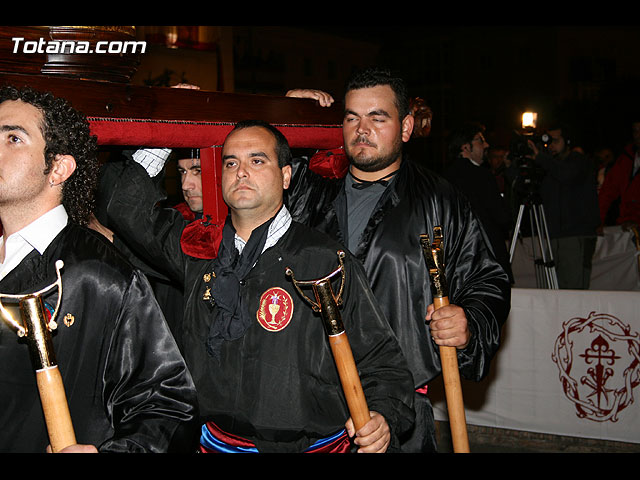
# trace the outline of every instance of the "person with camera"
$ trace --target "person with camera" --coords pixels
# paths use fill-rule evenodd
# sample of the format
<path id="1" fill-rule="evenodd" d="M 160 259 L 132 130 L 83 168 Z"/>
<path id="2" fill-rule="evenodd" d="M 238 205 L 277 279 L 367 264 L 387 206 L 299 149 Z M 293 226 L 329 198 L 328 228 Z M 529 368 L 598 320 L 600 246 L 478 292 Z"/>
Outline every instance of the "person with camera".
<path id="1" fill-rule="evenodd" d="M 485 139 L 485 126 L 475 122 L 468 122 L 453 131 L 449 139 L 449 163 L 443 174 L 445 178 L 465 194 L 469 201 L 472 208 L 484 226 L 489 241 L 496 259 L 508 274 L 511 284 L 514 280 L 506 244 L 512 224 L 511 216 L 506 203 L 500 192 L 499 184 L 491 170 L 486 167 L 487 152 L 490 146 Z"/>
<path id="2" fill-rule="evenodd" d="M 528 142 L 536 166 L 540 167 L 543 175 L 539 187 L 539 192 L 544 208 L 557 275 L 559 289 L 589 289 L 592 259 L 597 239 L 596 231 L 600 223 L 596 176 L 593 166 L 581 149 L 573 146 L 566 126 L 555 126 L 547 130 L 550 140 L 546 148 L 530 140 Z"/>

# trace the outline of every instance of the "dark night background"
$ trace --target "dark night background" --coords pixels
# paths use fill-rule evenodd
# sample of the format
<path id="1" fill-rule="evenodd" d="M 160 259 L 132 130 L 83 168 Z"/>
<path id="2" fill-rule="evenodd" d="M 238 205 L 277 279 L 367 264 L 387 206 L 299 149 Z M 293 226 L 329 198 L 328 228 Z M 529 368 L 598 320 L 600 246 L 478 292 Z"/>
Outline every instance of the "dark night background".
<path id="1" fill-rule="evenodd" d="M 432 135 L 422 146 L 432 158 L 436 170 L 443 155 L 447 132 L 463 121 L 478 121 L 486 125 L 489 143 L 508 146 L 512 130 L 519 128 L 520 116 L 524 110 L 537 111 L 540 131 L 553 122 L 562 122 L 573 130 L 573 145 L 580 145 L 588 153 L 606 145 L 617 153 L 630 138 L 630 122 L 639 115 L 640 95 L 640 60 L 636 54 L 640 45 L 640 28 L 634 25 L 605 26 L 597 25 L 451 25 L 447 26 L 391 27 L 377 30 L 367 27 L 345 29 L 337 27 L 327 29 L 335 34 L 368 39 L 379 44 L 378 62 L 395 70 L 406 79 L 412 95 L 422 97 L 434 112 Z"/>
<path id="2" fill-rule="evenodd" d="M 437 171 L 444 166 L 447 134 L 461 122 L 478 121 L 486 126 L 489 144 L 508 146 L 513 130 L 519 128 L 522 111 L 537 111 L 540 131 L 553 122 L 561 121 L 572 129 L 573 143 L 589 153 L 600 147 L 609 147 L 617 154 L 631 138 L 630 125 L 640 106 L 640 62 L 637 51 L 640 46 L 640 27 L 628 23 L 623 10 L 610 9 L 602 13 L 596 9 L 585 20 L 574 13 L 558 15 L 558 6 L 546 8 L 539 23 L 528 20 L 521 14 L 511 15 L 509 21 L 478 6 L 474 11 L 463 5 L 453 4 L 441 15 L 441 7 L 424 6 L 402 15 L 408 24 L 397 22 L 400 14 L 395 10 L 390 14 L 389 25 L 366 24 L 367 17 L 373 15 L 371 6 L 363 7 L 364 15 L 359 17 L 358 7 L 350 5 L 347 16 L 337 16 L 339 21 L 353 20 L 354 26 L 343 23 L 323 25 L 287 22 L 284 26 L 233 26 L 233 48 L 234 92 L 282 94 L 289 88 L 322 88 L 341 101 L 344 83 L 353 71 L 373 63 L 389 67 L 406 79 L 412 96 L 422 98 L 433 112 L 432 132 L 428 139 L 413 141 L 412 147 Z M 335 12 L 325 14 L 331 20 Z M 531 10 L 542 10 L 535 4 Z M 501 10 L 510 10 L 507 4 Z"/>
<path id="3" fill-rule="evenodd" d="M 513 130 L 520 128 L 520 116 L 524 110 L 536 110 L 541 130 L 554 121 L 562 121 L 572 128 L 573 144 L 581 146 L 588 154 L 605 145 L 617 154 L 630 139 L 630 122 L 639 113 L 640 97 L 640 27 L 628 5 L 607 4 L 566 6 L 559 3 L 542 5 L 534 2 L 501 3 L 499 7 L 482 3 L 446 2 L 416 4 L 288 4 L 280 3 L 234 6 L 213 4 L 203 7 L 175 8 L 167 13 L 147 12 L 119 14 L 114 10 L 103 12 L 93 22 L 107 24 L 130 23 L 143 25 L 142 29 L 163 28 L 164 24 L 214 23 L 247 24 L 218 27 L 192 27 L 227 29 L 226 47 L 232 56 L 233 86 L 225 91 L 282 95 L 290 88 L 313 88 L 327 90 L 338 100 L 342 99 L 344 83 L 353 71 L 373 63 L 390 67 L 407 80 L 411 96 L 422 98 L 433 112 L 432 132 L 428 139 L 414 141 L 413 147 L 437 171 L 443 167 L 448 132 L 464 121 L 479 121 L 487 127 L 487 138 L 492 145 L 508 146 Z M 195 59 L 185 78 L 171 78 L 174 84 L 194 76 L 216 76 L 206 53 L 191 49 L 173 49 L 164 67 L 185 75 L 177 62 L 203 54 L 205 60 Z M 58 13 L 58 23 L 74 23 Z"/>

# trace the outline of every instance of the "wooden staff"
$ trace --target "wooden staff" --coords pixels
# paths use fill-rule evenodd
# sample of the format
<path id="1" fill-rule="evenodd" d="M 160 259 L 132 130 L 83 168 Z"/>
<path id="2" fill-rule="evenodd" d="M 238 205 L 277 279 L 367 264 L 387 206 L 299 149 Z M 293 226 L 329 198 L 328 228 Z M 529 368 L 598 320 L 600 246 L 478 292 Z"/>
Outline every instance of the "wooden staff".
<path id="1" fill-rule="evenodd" d="M 348 406 L 356 431 L 365 425 L 371 418 L 348 338 L 340 315 L 339 306 L 342 302 L 342 293 L 345 281 L 343 259 L 345 255 L 344 251 L 338 251 L 340 267 L 330 274 L 318 280 L 304 281 L 297 281 L 291 269 L 287 267 L 286 274 L 292 278 L 294 285 L 299 292 L 311 305 L 314 311 L 321 313 L 325 330 L 327 334 L 334 359 Z M 339 273 L 342 273 L 342 283 L 337 297 L 335 296 L 330 282 L 332 277 Z M 299 286 L 312 286 L 316 298 L 315 302 L 306 296 Z"/>
<path id="2" fill-rule="evenodd" d="M 448 346 L 439 346 L 442 372 L 444 383 L 454 453 L 469 453 L 469 446 L 463 398 L 458 364 L 456 348 Z M 446 280 L 443 258 L 442 241 L 442 227 L 434 227 L 434 243 L 430 245 L 429 236 L 425 234 L 420 236 L 420 241 L 430 277 L 433 296 L 433 302 L 435 310 L 449 305 L 448 294 L 448 286 Z"/>
<path id="3" fill-rule="evenodd" d="M 51 331 L 57 328 L 55 319 L 61 300 L 62 290 L 61 286 L 60 269 L 64 265 L 59 259 L 56 265 L 58 273 L 58 280 L 50 286 L 36 293 L 24 295 L 16 295 L 0 294 L 0 297 L 11 298 L 19 301 L 22 324 L 14 320 L 11 314 L 0 301 L 0 312 L 9 326 L 16 330 L 18 336 L 26 339 L 36 375 L 36 381 L 39 393 L 52 451 L 56 453 L 68 446 L 75 444 L 76 440 L 61 376 L 55 357 L 51 337 Z M 47 320 L 41 295 L 57 285 L 59 292 L 57 305 L 51 319 Z"/>

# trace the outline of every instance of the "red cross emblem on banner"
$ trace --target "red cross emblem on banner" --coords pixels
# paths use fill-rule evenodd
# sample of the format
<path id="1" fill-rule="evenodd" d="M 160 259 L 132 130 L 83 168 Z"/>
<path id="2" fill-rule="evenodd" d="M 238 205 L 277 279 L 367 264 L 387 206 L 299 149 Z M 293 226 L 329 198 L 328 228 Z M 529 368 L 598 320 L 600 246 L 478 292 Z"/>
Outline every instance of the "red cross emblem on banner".
<path id="1" fill-rule="evenodd" d="M 609 421 L 616 422 L 621 412 L 633 402 L 633 390 L 640 382 L 640 335 L 617 318 L 608 314 L 591 312 L 587 318 L 575 317 L 563 323 L 563 330 L 556 340 L 552 359 L 558 366 L 562 387 L 566 397 L 575 404 L 577 417 L 599 422 Z"/>

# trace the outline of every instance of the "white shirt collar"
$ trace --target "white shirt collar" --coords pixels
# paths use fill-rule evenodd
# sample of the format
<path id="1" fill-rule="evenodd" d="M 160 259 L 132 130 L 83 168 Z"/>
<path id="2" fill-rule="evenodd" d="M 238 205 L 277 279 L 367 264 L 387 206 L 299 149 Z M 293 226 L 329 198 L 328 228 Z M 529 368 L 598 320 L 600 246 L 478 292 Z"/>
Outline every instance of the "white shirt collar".
<path id="1" fill-rule="evenodd" d="M 67 224 L 68 220 L 68 215 L 63 205 L 58 205 L 16 233 L 18 234 L 28 243 L 42 255 L 46 249 L 53 240 Z"/>
<path id="2" fill-rule="evenodd" d="M 0 278 L 2 278 L 20 263 L 31 251 L 35 249 L 42 255 L 53 240 L 67 224 L 68 220 L 68 215 L 63 205 L 60 205 L 50 210 L 28 225 L 6 238 L 2 235 L 0 242 L 5 242 L 5 259 L 4 263 L 0 264 Z"/>
<path id="3" fill-rule="evenodd" d="M 269 227 L 265 244 L 262 251 L 264 251 L 277 243 L 280 238 L 285 234 L 291 224 L 292 218 L 286 207 L 284 205 L 278 213 Z M 243 250 L 246 243 L 243 239 L 236 234 L 235 237 L 235 245 L 240 254 Z"/>

